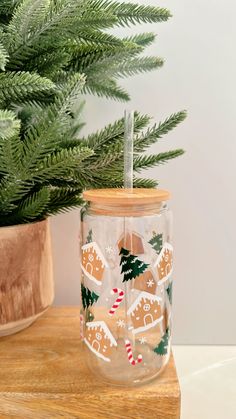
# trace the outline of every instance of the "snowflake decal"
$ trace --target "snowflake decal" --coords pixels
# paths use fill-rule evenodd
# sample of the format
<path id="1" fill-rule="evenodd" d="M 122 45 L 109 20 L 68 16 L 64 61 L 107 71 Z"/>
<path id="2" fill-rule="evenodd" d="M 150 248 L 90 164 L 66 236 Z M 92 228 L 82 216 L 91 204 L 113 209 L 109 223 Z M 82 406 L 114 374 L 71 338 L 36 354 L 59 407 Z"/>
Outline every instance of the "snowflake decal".
<path id="1" fill-rule="evenodd" d="M 141 337 L 139 340 L 140 344 L 145 344 L 147 342 L 147 338 L 145 337 Z"/>
<path id="2" fill-rule="evenodd" d="M 117 326 L 121 328 L 125 327 L 125 321 L 121 319 L 117 319 L 119 320 L 116 322 Z"/>
<path id="3" fill-rule="evenodd" d="M 154 283 L 153 279 L 149 279 L 147 282 L 147 286 L 150 287 L 151 287 L 155 284 Z"/>
<path id="4" fill-rule="evenodd" d="M 109 246 L 105 247 L 105 251 L 107 255 L 108 260 L 109 259 L 111 259 L 115 256 L 116 256 L 117 251 L 116 251 L 115 247 L 111 246 L 113 245 L 107 245 Z"/>
<path id="5" fill-rule="evenodd" d="M 109 245 L 105 248 L 105 252 L 110 256 L 114 255 L 116 251 L 115 252 L 115 248 L 110 245 Z"/>

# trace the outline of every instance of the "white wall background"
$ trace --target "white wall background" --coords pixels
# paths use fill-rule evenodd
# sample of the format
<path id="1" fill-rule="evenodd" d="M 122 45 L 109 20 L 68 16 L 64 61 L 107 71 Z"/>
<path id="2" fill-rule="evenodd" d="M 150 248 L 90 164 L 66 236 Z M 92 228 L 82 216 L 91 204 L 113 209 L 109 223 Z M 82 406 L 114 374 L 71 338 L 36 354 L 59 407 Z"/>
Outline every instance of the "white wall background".
<path id="1" fill-rule="evenodd" d="M 137 30 L 158 32 L 158 37 L 154 46 L 149 49 L 149 53 L 165 57 L 167 63 L 160 71 L 139 76 L 123 81 L 123 85 L 129 89 L 133 101 L 127 106 L 154 116 L 154 120 L 159 121 L 173 112 L 186 108 L 189 114 L 187 121 L 153 147 L 151 151 L 156 152 L 172 148 L 184 147 L 186 155 L 164 166 L 151 170 L 146 174 L 160 180 L 161 186 L 171 190 L 173 198 L 171 204 L 174 213 L 175 225 L 175 242 L 174 337 L 175 343 L 200 344 L 236 344 L 235 310 L 236 282 L 236 220 L 235 177 L 236 155 L 235 126 L 236 116 L 236 56 L 235 51 L 236 29 L 235 21 L 236 5 L 235 0 L 224 0 L 166 1 L 145 0 L 141 3 L 157 5 L 170 8 L 174 16 L 169 22 L 155 25 L 144 25 Z M 58 216 L 52 220 L 56 287 L 56 304 L 77 304 L 79 299 L 79 269 L 77 236 L 79 232 L 79 210 L 66 215 Z M 126 105 L 88 97 L 86 110 L 87 132 L 99 128 L 121 116 Z M 128 33 L 123 28 L 121 34 Z"/>

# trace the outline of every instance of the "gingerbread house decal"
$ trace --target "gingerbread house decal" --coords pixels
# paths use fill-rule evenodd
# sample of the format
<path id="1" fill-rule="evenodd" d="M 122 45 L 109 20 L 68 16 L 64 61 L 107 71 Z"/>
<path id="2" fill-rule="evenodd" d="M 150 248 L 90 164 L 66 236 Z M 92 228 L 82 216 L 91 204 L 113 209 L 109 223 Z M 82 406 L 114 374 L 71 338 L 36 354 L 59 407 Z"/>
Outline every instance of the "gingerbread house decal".
<path id="1" fill-rule="evenodd" d="M 144 249 L 142 237 L 137 233 L 135 232 L 131 232 L 133 233 L 128 233 L 124 236 L 123 234 L 118 242 L 118 247 L 120 251 L 123 248 L 125 248 L 132 252 L 132 253 L 136 255 L 145 253 L 144 252 Z"/>
<path id="2" fill-rule="evenodd" d="M 132 304 L 127 313 L 127 314 L 131 316 L 132 324 L 133 324 L 132 331 L 134 334 L 145 331 L 153 327 L 162 321 L 163 317 L 161 310 L 161 297 L 151 294 L 147 292 L 143 291 L 139 295 L 137 299 Z"/>
<path id="3" fill-rule="evenodd" d="M 108 264 L 96 242 L 86 243 L 83 247 L 82 245 L 81 267 L 83 271 L 83 272 L 90 280 L 94 281 L 97 285 L 101 285 L 102 280 L 105 267 L 108 267 Z"/>
<path id="4" fill-rule="evenodd" d="M 155 279 L 154 278 L 152 271 L 149 269 L 134 279 L 134 288 L 139 290 L 148 292 L 152 294 L 154 294 L 156 293 L 157 283 Z"/>
<path id="5" fill-rule="evenodd" d="M 173 267 L 173 247 L 169 243 L 165 243 L 153 267 L 157 267 L 158 275 L 159 279 L 158 284 L 162 284 L 169 278 L 172 273 Z"/>
<path id="6" fill-rule="evenodd" d="M 117 346 L 117 343 L 115 339 L 104 321 L 97 321 L 93 322 L 86 322 L 86 330 L 84 340 L 85 343 L 92 352 L 97 356 L 107 362 L 110 362 L 110 357 L 112 350 L 112 348 Z"/>

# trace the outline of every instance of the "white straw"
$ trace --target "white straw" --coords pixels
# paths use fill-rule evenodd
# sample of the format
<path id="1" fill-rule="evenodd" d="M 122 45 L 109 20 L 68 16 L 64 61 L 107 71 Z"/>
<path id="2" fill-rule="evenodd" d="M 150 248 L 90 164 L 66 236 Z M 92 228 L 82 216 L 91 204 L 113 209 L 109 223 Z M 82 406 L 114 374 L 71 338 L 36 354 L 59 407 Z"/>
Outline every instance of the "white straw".
<path id="1" fill-rule="evenodd" d="M 133 153 L 134 121 L 134 111 L 130 111 L 126 110 L 125 113 L 124 117 L 125 121 L 124 140 L 124 187 L 127 188 L 132 189 L 133 187 Z"/>

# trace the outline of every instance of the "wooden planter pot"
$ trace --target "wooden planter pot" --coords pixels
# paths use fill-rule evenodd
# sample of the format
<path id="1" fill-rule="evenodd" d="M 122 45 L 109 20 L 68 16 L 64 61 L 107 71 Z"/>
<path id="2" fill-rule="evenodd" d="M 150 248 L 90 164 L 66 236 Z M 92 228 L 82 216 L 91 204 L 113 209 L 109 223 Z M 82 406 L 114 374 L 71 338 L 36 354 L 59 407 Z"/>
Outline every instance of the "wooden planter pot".
<path id="1" fill-rule="evenodd" d="M 44 220 L 39 222 L 0 228 L 0 336 L 5 336 L 19 331 L 27 327 L 39 317 L 52 304 L 54 296 L 51 243 L 49 224 L 48 220 Z"/>

